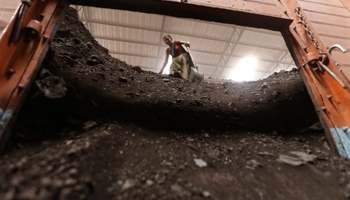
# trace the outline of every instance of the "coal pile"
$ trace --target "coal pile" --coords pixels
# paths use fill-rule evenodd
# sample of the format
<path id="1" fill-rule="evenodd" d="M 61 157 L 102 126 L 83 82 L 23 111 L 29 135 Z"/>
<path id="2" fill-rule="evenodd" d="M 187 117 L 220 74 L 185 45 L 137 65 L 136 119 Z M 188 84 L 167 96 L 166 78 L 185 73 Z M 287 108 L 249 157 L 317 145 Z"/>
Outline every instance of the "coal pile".
<path id="1" fill-rule="evenodd" d="M 144 71 L 138 66 L 132 66 L 116 58 L 110 56 L 107 49 L 99 45 L 82 23 L 77 20 L 76 13 L 70 10 L 51 44 L 51 48 L 43 67 L 47 71 L 62 79 L 63 85 L 71 88 L 66 92 L 81 97 L 79 101 L 83 101 L 93 107 L 94 111 L 111 119 L 126 120 L 131 120 L 135 123 L 144 126 L 161 126 L 165 129 L 172 130 L 199 130 L 206 128 L 226 129 L 228 126 L 245 127 L 245 129 L 269 132 L 274 130 L 284 132 L 297 131 L 309 126 L 318 121 L 313 105 L 297 70 L 276 73 L 266 79 L 247 83 L 234 83 L 230 82 L 222 84 L 204 82 L 200 83 L 193 83 L 173 77 L 159 75 L 149 71 Z M 85 104 L 80 112 L 86 112 Z M 68 110 L 64 106 L 58 110 Z M 52 87 L 53 94 L 56 89 Z M 45 94 L 46 90 L 40 93 Z"/>

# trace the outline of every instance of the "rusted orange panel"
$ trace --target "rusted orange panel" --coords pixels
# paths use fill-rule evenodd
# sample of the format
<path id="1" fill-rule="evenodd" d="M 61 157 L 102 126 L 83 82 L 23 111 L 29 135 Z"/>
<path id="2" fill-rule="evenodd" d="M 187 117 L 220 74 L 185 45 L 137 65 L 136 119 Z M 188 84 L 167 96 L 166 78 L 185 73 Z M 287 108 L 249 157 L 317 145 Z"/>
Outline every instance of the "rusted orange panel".
<path id="1" fill-rule="evenodd" d="M 276 5 L 274 4 L 268 4 L 255 1 L 246 1 L 240 0 L 242 1 L 230 0 L 213 0 L 209 1 L 201 0 L 191 0 L 190 3 L 198 5 L 202 5 L 218 7 L 235 10 L 248 12 L 261 13 L 266 15 L 277 16 L 281 16 L 279 11 Z"/>
<path id="2" fill-rule="evenodd" d="M 340 27 L 350 27 L 350 18 L 346 17 L 330 15 L 328 14 L 305 11 L 305 13 L 308 18 L 311 22 L 320 22 L 331 25 L 336 25 Z"/>
<path id="3" fill-rule="evenodd" d="M 348 11 L 345 7 L 332 6 L 320 4 L 312 2 L 299 1 L 299 3 L 302 9 L 304 10 L 316 12 L 339 16 L 350 17 L 350 13 Z M 329 0 L 331 1 L 333 0 Z"/>
<path id="4" fill-rule="evenodd" d="M 304 63 L 302 68 L 304 73 L 307 87 L 314 97 L 314 101 L 317 107 L 321 106 L 321 112 L 318 112 L 321 119 L 324 119 L 324 123 L 325 127 L 328 132 L 328 138 L 335 143 L 331 146 L 337 147 L 337 151 L 344 157 L 350 157 L 350 140 L 348 136 L 350 132 L 350 85 L 347 79 L 348 74 L 343 75 L 336 63 L 332 59 L 319 35 L 326 35 L 332 38 L 338 38 L 347 39 L 346 36 L 348 29 L 343 27 L 327 25 L 319 26 L 319 22 L 312 22 L 305 13 L 305 11 L 333 16 L 341 16 L 348 19 L 348 14 L 347 10 L 340 6 L 330 5 L 333 1 L 339 0 L 332 0 L 327 3 L 303 1 L 289 0 L 285 0 L 286 7 L 291 13 L 294 20 L 290 30 L 294 34 L 294 39 L 298 42 L 299 48 L 299 53 L 303 55 L 298 57 L 299 61 Z M 306 59 L 310 52 L 315 53 L 317 56 L 322 55 L 321 52 L 316 51 L 315 47 L 308 36 L 303 23 L 308 24 L 308 31 L 311 31 L 314 38 L 317 41 L 321 51 L 326 54 L 330 62 L 325 64 L 330 71 L 326 72 L 324 67 L 318 66 L 311 63 Z M 295 8 L 302 7 L 301 14 L 303 17 L 297 16 Z M 334 58 L 339 51 L 333 51 Z M 293 26 L 299 27 L 294 30 Z M 344 59 L 344 54 L 340 56 Z M 339 81 L 336 80 L 338 77 Z"/>
<path id="5" fill-rule="evenodd" d="M 0 11 L 0 34 L 1 36 L 2 32 L 9 23 L 17 8 L 20 4 L 21 3 L 20 1 L 16 1 L 0 0 L 0 6 L 1 4 Z"/>
<path id="6" fill-rule="evenodd" d="M 298 0 L 300 5 L 305 12 L 306 16 L 317 33 L 320 37 L 321 41 L 325 46 L 329 48 L 333 45 L 338 44 L 346 49 L 350 50 L 350 12 L 346 8 L 341 1 L 337 0 L 329 0 L 326 2 L 317 1 L 307 2 L 302 0 Z M 343 53 L 338 50 L 332 51 L 332 55 L 336 62 L 340 64 L 338 68 L 342 69 L 344 65 L 350 65 L 350 51 Z M 350 74 L 346 72 L 341 75 L 346 79 L 350 79 Z"/>
<path id="7" fill-rule="evenodd" d="M 328 48 L 335 44 L 338 44 L 349 50 L 350 50 L 350 40 L 343 39 L 331 36 L 330 36 L 319 34 L 319 36 L 324 45 Z"/>
<path id="8" fill-rule="evenodd" d="M 3 29 L 7 26 L 8 22 L 1 20 L 0 21 L 0 28 L 1 28 Z M 0 34 L 1 36 L 1 31 Z"/>
<path id="9" fill-rule="evenodd" d="M 349 77 L 350 73 L 350 64 L 349 66 L 343 65 L 342 69 L 341 67 L 343 73 L 348 77 Z M 350 79 L 348 79 L 347 80 L 350 84 Z"/>
<path id="10" fill-rule="evenodd" d="M 340 2 L 344 5 L 342 6 L 346 7 L 349 12 L 350 12 L 350 1 L 348 0 L 340 0 Z"/>
<path id="11" fill-rule="evenodd" d="M 5 23 L 3 27 L 6 27 L 7 25 L 10 21 L 12 17 L 16 10 L 15 8 L 13 11 L 0 11 L 1 15 L 0 16 L 0 22 L 1 20 L 4 24 Z"/>
<path id="12" fill-rule="evenodd" d="M 8 9 L 14 10 L 20 5 L 21 1 L 17 1 L 11 0 L 12 1 L 6 0 L 0 0 L 1 9 L 3 10 Z"/>
<path id="13" fill-rule="evenodd" d="M 13 90 L 17 87 L 17 83 L 22 76 L 26 68 L 24 67 L 31 59 L 31 55 L 37 44 L 35 40 L 27 41 L 22 37 L 22 40 L 18 42 L 18 44 L 8 42 L 11 34 L 14 21 L 13 21 L 7 32 L 2 36 L 0 43 L 0 92 L 0 108 L 5 108 Z M 40 12 L 37 13 L 34 11 L 43 10 L 46 4 L 40 4 L 36 7 L 29 7 L 22 25 L 22 30 L 25 28 L 31 19 L 39 19 Z M 8 72 L 11 68 L 15 73 L 12 74 Z M 45 16 L 42 22 L 45 22 Z M 13 55 L 21 55 L 20 57 Z M 21 35 L 23 36 L 23 30 Z"/>
<path id="14" fill-rule="evenodd" d="M 298 66 L 304 66 L 302 69 L 303 73 L 301 75 L 305 83 L 312 100 L 315 106 L 318 115 L 322 124 L 325 128 L 326 136 L 329 141 L 330 145 L 333 150 L 339 154 L 346 154 L 343 147 L 339 143 L 339 137 L 334 137 L 330 128 L 334 126 L 331 119 L 325 114 L 322 108 L 326 106 L 322 99 L 322 95 L 318 89 L 318 87 L 313 79 L 314 79 L 314 72 L 309 70 L 310 69 L 305 63 L 307 62 L 304 56 L 303 56 L 305 52 L 302 46 L 300 46 L 300 42 L 301 41 L 297 42 L 298 36 L 294 31 L 295 24 L 282 32 L 292 56 L 294 60 Z"/>
<path id="15" fill-rule="evenodd" d="M 274 0 L 243 0 L 243 1 L 258 2 L 267 4 L 271 4 L 274 5 L 275 4 Z"/>
<path id="16" fill-rule="evenodd" d="M 289 9 L 286 9 L 284 2 L 280 0 L 274 0 L 275 4 L 277 7 L 280 13 L 283 18 L 292 19 L 291 16 L 291 15 L 288 10 Z"/>
<path id="17" fill-rule="evenodd" d="M 34 6 L 29 7 L 25 16 L 21 31 L 20 39 L 17 43 L 9 42 L 10 35 L 12 31 L 15 19 L 13 19 L 0 40 L 0 152 L 4 147 L 9 136 L 8 128 L 15 118 L 16 114 L 19 110 L 34 79 L 48 49 L 48 44 L 50 36 L 54 33 L 53 27 L 57 24 L 57 20 L 63 18 L 62 11 L 69 5 L 66 0 L 52 0 L 50 1 L 37 1 Z M 24 30 L 30 20 L 39 20 L 39 22 L 43 27 L 37 36 L 30 39 L 26 37 Z"/>
<path id="18" fill-rule="evenodd" d="M 33 81 L 40 67 L 42 61 L 48 49 L 48 44 L 47 46 L 48 38 L 53 35 L 53 30 L 56 25 L 59 19 L 64 17 L 60 15 L 64 12 L 63 11 L 68 5 L 65 0 L 61 1 L 50 1 L 45 8 L 41 13 L 45 13 L 46 17 L 42 20 L 42 24 L 47 25 L 46 29 L 42 33 L 43 37 L 39 38 L 38 43 L 39 45 L 35 48 L 35 52 L 31 58 L 29 63 L 25 69 L 23 75 L 20 79 L 18 84 L 24 87 L 30 87 L 30 83 Z M 21 98 L 21 90 L 17 87 L 12 95 L 8 105 L 8 109 L 14 109 L 18 106 L 18 102 Z"/>
<path id="19" fill-rule="evenodd" d="M 337 38 L 337 37 L 346 39 L 350 40 L 350 26 L 349 28 L 345 27 L 334 26 L 322 24 L 316 23 L 312 23 L 311 21 L 312 25 L 317 32 L 318 34 L 329 35 Z"/>
<path id="20" fill-rule="evenodd" d="M 332 55 L 337 62 L 338 63 L 342 64 L 346 64 L 350 65 L 350 55 L 349 51 L 345 53 L 342 52 L 337 50 L 337 52 L 335 49 L 333 52 L 332 50 Z"/>
<path id="21" fill-rule="evenodd" d="M 342 7 L 343 6 L 341 2 L 338 0 L 298 0 L 299 4 L 301 3 L 299 2 L 304 2 L 317 3 L 323 5 L 327 5 L 338 6 Z"/>

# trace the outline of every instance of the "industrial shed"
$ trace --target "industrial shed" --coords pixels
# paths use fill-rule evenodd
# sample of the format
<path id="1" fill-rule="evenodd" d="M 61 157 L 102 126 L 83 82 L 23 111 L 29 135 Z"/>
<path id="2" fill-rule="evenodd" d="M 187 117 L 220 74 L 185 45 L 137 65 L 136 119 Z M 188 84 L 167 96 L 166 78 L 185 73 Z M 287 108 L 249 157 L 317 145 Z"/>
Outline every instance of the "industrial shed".
<path id="1" fill-rule="evenodd" d="M 2 153 L 0 160 L 0 199 L 305 199 L 349 199 L 349 128 L 349 86 L 348 73 L 350 12 L 348 2 L 342 0 L 288 1 L 271 0 L 241 1 L 165 0 L 121 0 L 79 1 L 52 0 L 46 1 L 1 2 L 4 6 L 0 10 L 0 26 L 2 33 L 0 40 L 0 149 Z M 166 47 L 162 40 L 164 34 L 170 34 L 175 40 L 191 41 L 191 52 L 200 72 L 204 74 L 204 81 L 195 82 L 158 73 L 164 59 Z"/>

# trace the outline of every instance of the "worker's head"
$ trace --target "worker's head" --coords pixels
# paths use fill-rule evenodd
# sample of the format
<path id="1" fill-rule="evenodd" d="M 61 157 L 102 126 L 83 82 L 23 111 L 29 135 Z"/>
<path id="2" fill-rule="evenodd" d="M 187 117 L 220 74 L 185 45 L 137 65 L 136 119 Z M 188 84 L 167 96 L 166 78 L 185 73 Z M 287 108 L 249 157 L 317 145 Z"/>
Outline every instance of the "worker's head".
<path id="1" fill-rule="evenodd" d="M 163 38 L 164 43 L 167 45 L 171 45 L 172 43 L 172 37 L 169 35 L 165 35 Z"/>

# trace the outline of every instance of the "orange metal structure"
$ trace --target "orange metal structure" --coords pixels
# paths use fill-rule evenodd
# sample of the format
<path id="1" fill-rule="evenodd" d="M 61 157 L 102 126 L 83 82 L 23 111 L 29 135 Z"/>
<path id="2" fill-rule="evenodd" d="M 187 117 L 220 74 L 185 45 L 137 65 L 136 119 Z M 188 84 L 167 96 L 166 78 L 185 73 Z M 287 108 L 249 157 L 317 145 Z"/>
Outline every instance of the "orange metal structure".
<path id="1" fill-rule="evenodd" d="M 41 0 L 36 0 L 34 4 L 27 9 L 20 24 L 17 19 L 20 19 L 19 12 L 24 10 L 23 5 L 17 9 L 16 13 L 5 29 L 0 40 L 0 138 L 0 151 L 4 148 L 6 142 L 9 135 L 9 124 L 15 120 L 16 112 L 18 112 L 29 88 L 35 77 L 48 49 L 49 38 L 54 34 L 56 25 L 58 24 L 64 10 L 69 4 L 64 0 L 53 0 L 49 1 Z M 17 42 L 12 42 L 13 33 L 17 22 L 19 37 Z"/>
<path id="2" fill-rule="evenodd" d="M 292 50 L 295 56 L 295 61 L 299 63 L 303 72 L 302 74 L 307 87 L 312 98 L 321 121 L 325 129 L 327 137 L 333 150 L 339 153 L 341 156 L 350 158 L 350 131 L 349 127 L 350 123 L 350 86 L 346 76 L 348 74 L 344 74 L 338 69 L 337 64 L 322 42 L 322 40 L 318 37 L 317 32 L 312 26 L 311 22 L 307 19 L 306 15 L 301 9 L 300 5 L 295 1 L 286 1 L 284 7 L 288 9 L 289 16 L 295 20 L 284 34 L 289 34 Z M 340 83 L 336 78 L 326 71 L 318 64 L 312 63 L 312 55 L 316 55 L 316 59 L 321 61 L 323 58 L 327 58 L 324 63 L 335 76 L 340 79 Z M 309 36 L 311 31 L 312 36 L 317 43 L 313 43 Z M 309 33 L 306 29 L 304 24 L 308 25 Z"/>
<path id="3" fill-rule="evenodd" d="M 201 19 L 206 20 L 281 31 L 293 57 L 300 70 L 321 121 L 326 131 L 326 135 L 333 150 L 345 157 L 350 157 L 350 55 L 344 52 L 350 48 L 350 15 L 349 4 L 343 0 L 256 0 L 252 1 L 242 0 L 214 0 L 210 1 L 202 0 L 102 0 L 70 0 L 70 3 L 74 4 L 127 10 Z M 69 3 L 57 0 L 49 2 L 42 0 L 38 2 L 51 6 L 46 7 L 42 13 L 54 14 L 48 26 L 44 24 L 45 14 L 41 22 L 43 28 L 40 34 L 45 36 L 30 40 L 21 39 L 17 45 L 9 42 L 9 37 L 14 21 L 7 27 L 6 34 L 0 41 L 0 110 L 0 115 L 3 125 L 0 124 L 0 135 L 5 130 L 9 112 L 13 117 L 13 112 L 19 109 L 20 103 L 24 96 L 21 91 L 27 88 L 33 78 L 40 63 L 39 57 L 44 55 L 42 51 L 45 41 L 50 38 L 51 30 L 57 22 L 60 12 Z M 33 12 L 33 19 L 40 19 L 40 12 Z M 31 19 L 25 18 L 22 29 L 26 27 Z M 0 146 L 3 146 L 6 138 L 2 137 Z M 332 56 L 328 51 L 334 50 Z M 53 9 L 55 4 L 57 9 Z"/>

